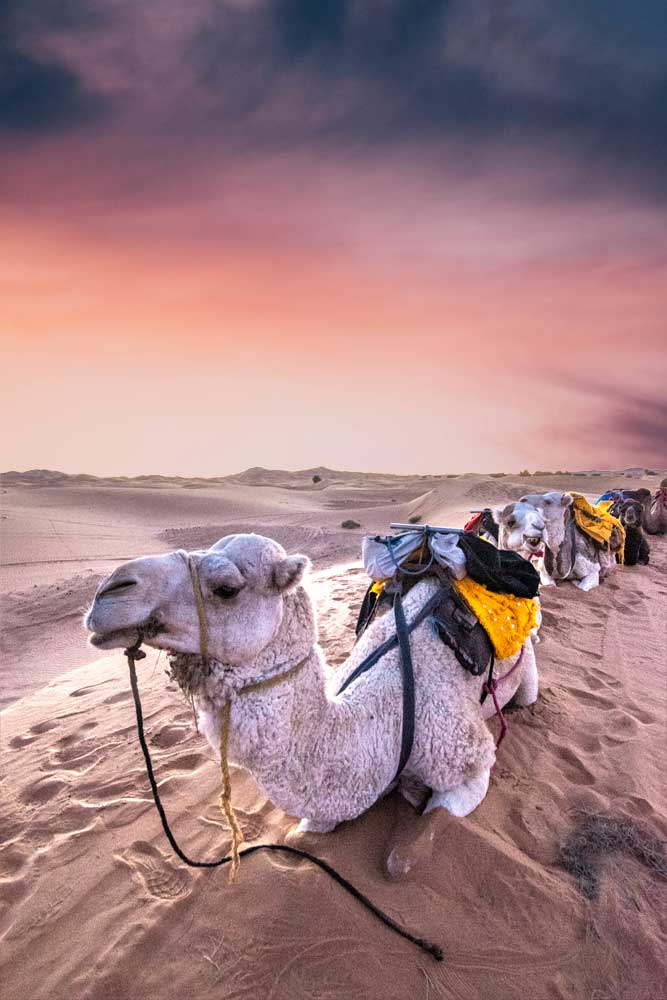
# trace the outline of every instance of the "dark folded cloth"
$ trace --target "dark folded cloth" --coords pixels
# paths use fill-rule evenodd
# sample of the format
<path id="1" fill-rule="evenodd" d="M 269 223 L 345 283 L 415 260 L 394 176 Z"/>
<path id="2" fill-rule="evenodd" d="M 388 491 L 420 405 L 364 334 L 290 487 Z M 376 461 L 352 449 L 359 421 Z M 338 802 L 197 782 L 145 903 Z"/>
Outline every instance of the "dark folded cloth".
<path id="1" fill-rule="evenodd" d="M 490 508 L 486 508 L 473 516 L 464 526 L 464 531 L 471 532 L 478 535 L 483 531 L 490 535 L 497 541 L 499 537 L 499 527 L 494 519 Z"/>
<path id="2" fill-rule="evenodd" d="M 488 542 L 469 532 L 465 532 L 459 536 L 458 543 L 466 558 L 467 573 L 472 579 L 496 593 L 509 593 L 518 597 L 531 598 L 537 596 L 540 582 L 539 575 L 531 563 L 517 553 L 498 549 Z"/>

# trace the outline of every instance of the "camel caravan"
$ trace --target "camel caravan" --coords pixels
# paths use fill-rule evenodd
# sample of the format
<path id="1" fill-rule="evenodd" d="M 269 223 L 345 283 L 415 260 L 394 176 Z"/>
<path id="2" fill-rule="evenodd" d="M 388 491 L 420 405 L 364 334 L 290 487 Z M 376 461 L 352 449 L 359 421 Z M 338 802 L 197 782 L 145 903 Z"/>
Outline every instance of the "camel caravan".
<path id="1" fill-rule="evenodd" d="M 578 493 L 532 493 L 504 506 L 477 512 L 464 529 L 395 524 L 393 535 L 365 537 L 362 560 L 371 581 L 359 614 L 356 640 L 346 662 L 334 669 L 328 666 L 319 645 L 316 612 L 307 586 L 308 556 L 288 553 L 275 540 L 252 533 L 226 536 L 204 551 L 177 551 L 134 559 L 117 568 L 100 586 L 85 619 L 91 644 L 100 649 L 125 648 L 135 697 L 139 734 L 158 811 L 173 848 L 188 863 L 210 867 L 214 863 L 190 862 L 175 844 L 160 802 L 145 739 L 134 666 L 144 644 L 169 652 L 169 674 L 196 710 L 199 729 L 220 757 L 223 780 L 221 804 L 233 835 L 231 861 L 237 866 L 243 840 L 232 806 L 229 761 L 246 768 L 270 801 L 299 820 L 296 833 L 325 833 L 359 816 L 395 787 L 421 813 L 442 808 L 455 817 L 466 817 L 483 801 L 505 727 L 504 706 L 529 706 L 537 700 L 539 686 L 535 650 L 541 619 L 538 588 L 570 579 L 581 591 L 591 590 L 619 563 L 632 561 L 627 541 L 640 531 L 635 561 L 648 562 L 648 546 L 642 531 L 666 532 L 667 490 L 664 483 L 651 501 L 614 491 L 593 506 Z M 486 724 L 494 715 L 501 725 L 497 742 Z"/>
<path id="2" fill-rule="evenodd" d="M 667 480 L 663 480 L 655 495 L 648 490 L 608 490 L 592 505 L 581 494 L 552 491 L 525 495 L 518 501 L 499 507 L 474 511 L 465 528 L 500 548 L 516 552 L 533 562 L 539 572 L 541 586 L 546 587 L 568 580 L 584 592 L 596 588 L 618 563 L 630 566 L 649 564 L 650 548 L 646 534 L 667 534 Z"/>

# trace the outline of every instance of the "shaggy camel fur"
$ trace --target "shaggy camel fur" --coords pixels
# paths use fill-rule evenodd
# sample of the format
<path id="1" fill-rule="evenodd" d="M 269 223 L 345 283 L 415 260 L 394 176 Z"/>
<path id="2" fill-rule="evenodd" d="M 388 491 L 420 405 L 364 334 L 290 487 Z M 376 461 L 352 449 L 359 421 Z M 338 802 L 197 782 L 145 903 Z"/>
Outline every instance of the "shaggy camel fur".
<path id="1" fill-rule="evenodd" d="M 539 571 L 542 586 L 552 586 L 559 580 L 570 580 L 581 590 L 588 591 L 598 586 L 601 580 L 616 564 L 615 554 L 602 549 L 576 527 L 571 507 L 573 500 L 571 494 L 552 491 L 541 494 L 529 494 L 522 497 L 520 502 L 530 504 L 538 510 L 545 522 L 545 552 L 537 567 Z"/>
<path id="2" fill-rule="evenodd" d="M 400 753 L 402 708 L 401 671 L 395 650 L 338 696 L 333 694 L 347 674 L 395 630 L 391 614 L 370 625 L 345 664 L 334 672 L 326 668 L 318 641 L 312 600 L 301 582 L 310 563 L 304 555 L 289 555 L 272 539 L 253 534 L 228 536 L 196 556 L 209 629 L 209 661 L 202 664 L 197 611 L 184 552 L 135 559 L 121 566 L 100 586 L 85 622 L 98 648 L 124 647 L 134 642 L 141 626 L 148 644 L 172 651 L 172 674 L 194 698 L 202 731 L 216 751 L 219 746 L 221 708 L 231 698 L 230 759 L 248 769 L 269 798 L 288 813 L 303 818 L 298 829 L 326 832 L 342 821 L 357 817 L 391 788 Z M 403 793 L 412 801 L 415 786 L 432 790 L 427 809 L 442 807 L 457 816 L 467 815 L 484 799 L 495 754 L 494 742 L 483 720 L 494 712 L 491 700 L 478 704 L 484 678 L 467 673 L 425 620 L 411 633 L 416 689 L 416 720 L 414 746 L 401 780 Z M 498 699 L 503 706 L 513 697 L 520 706 L 535 702 L 539 680 L 531 640 L 526 640 L 519 666 L 503 684 L 503 679 L 520 657 L 497 663 Z M 403 601 L 409 623 L 438 586 L 431 577 L 416 584 Z M 295 669 L 282 682 L 261 690 L 242 692 L 245 686 Z"/>

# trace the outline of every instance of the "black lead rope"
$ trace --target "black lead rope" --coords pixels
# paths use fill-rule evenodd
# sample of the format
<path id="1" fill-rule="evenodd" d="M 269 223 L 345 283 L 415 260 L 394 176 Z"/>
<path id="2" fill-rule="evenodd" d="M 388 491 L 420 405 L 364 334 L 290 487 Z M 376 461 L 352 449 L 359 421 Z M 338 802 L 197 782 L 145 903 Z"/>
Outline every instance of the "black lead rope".
<path id="1" fill-rule="evenodd" d="M 239 856 L 247 856 L 259 851 L 267 851 L 291 855 L 311 862 L 327 874 L 346 891 L 356 899 L 389 929 L 430 955 L 438 961 L 442 961 L 444 956 L 441 947 L 423 938 L 417 937 L 403 928 L 379 908 L 366 896 L 325 861 L 308 852 L 288 845 L 271 843 L 251 846 L 243 849 L 239 852 Z M 190 867 L 201 868 L 215 868 L 230 863 L 232 859 L 231 854 L 214 861 L 199 861 L 189 858 L 179 846 L 172 832 L 161 800 L 145 735 L 142 709 L 136 674 L 135 662 L 144 658 L 146 654 L 140 649 L 141 639 L 134 645 L 124 651 L 128 661 L 130 680 L 136 715 L 138 737 L 143 755 L 154 801 L 159 815 L 164 832 L 172 848 L 181 861 Z"/>

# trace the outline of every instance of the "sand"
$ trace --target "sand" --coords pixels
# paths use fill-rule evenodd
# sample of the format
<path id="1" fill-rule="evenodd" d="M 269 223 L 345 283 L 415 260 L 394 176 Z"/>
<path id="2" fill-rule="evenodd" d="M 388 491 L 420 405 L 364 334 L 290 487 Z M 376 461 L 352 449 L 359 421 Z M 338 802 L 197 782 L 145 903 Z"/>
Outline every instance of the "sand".
<path id="1" fill-rule="evenodd" d="M 0 925 L 4 996 L 26 1000 L 217 998 L 384 997 L 615 1000 L 661 1000 L 666 967 L 665 880 L 628 852 L 612 852 L 600 860 L 600 896 L 589 900 L 559 862 L 559 851 L 569 834 L 591 814 L 611 815 L 665 840 L 667 833 L 665 779 L 667 700 L 667 538 L 653 538 L 650 567 L 623 568 L 590 595 L 565 584 L 543 593 L 544 624 L 537 652 L 543 690 L 534 708 L 513 710 L 487 798 L 469 818 L 418 817 L 394 794 L 331 835 L 305 837 L 302 844 L 332 863 L 405 926 L 442 944 L 446 960 L 440 965 L 394 936 L 312 866 L 261 854 L 245 860 L 236 885 L 228 885 L 226 873 L 185 869 L 169 851 L 152 804 L 136 737 L 124 658 L 88 648 L 79 618 L 99 579 L 119 562 L 145 552 L 206 545 L 229 531 L 254 528 L 312 556 L 323 645 L 332 664 L 340 663 L 352 645 L 355 616 L 366 582 L 358 561 L 360 536 L 416 514 L 433 523 L 462 525 L 471 507 L 518 497 L 530 488 L 575 488 L 594 498 L 609 482 L 581 478 L 393 477 L 310 471 L 301 474 L 253 471 L 214 483 L 149 479 L 140 484 L 111 482 L 3 483 L 3 670 Z M 195 731 L 190 709 L 164 675 L 165 660 L 153 652 L 139 667 L 147 730 L 166 807 L 185 849 L 201 859 L 218 856 L 230 843 L 217 807 L 218 769 L 212 752 Z M 264 798 L 245 772 L 233 768 L 234 797 L 247 841 L 283 840 L 295 823 Z M 394 882 L 383 873 L 387 852 L 397 844 L 419 860 L 409 879 Z M 362 523 L 354 532 L 339 528 L 346 517 Z"/>

